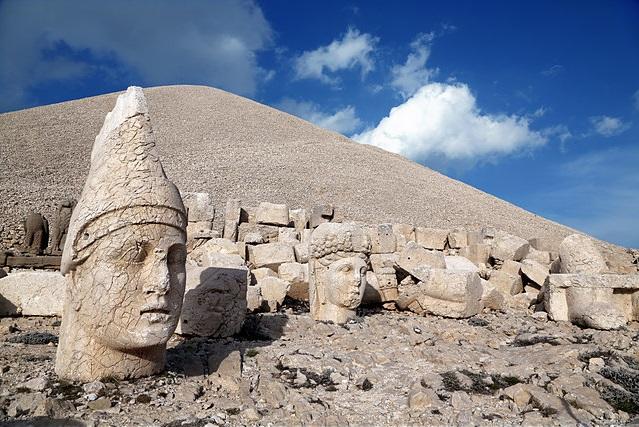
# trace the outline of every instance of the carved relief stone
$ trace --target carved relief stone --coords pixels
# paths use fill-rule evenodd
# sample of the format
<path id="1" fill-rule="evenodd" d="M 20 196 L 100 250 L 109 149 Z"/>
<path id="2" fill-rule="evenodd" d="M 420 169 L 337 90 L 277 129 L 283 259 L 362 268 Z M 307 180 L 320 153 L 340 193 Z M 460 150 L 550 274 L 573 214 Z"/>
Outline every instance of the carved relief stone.
<path id="1" fill-rule="evenodd" d="M 34 212 L 30 212 L 23 222 L 25 235 L 22 250 L 31 254 L 36 255 L 42 254 L 48 245 L 49 233 L 49 225 L 47 220 L 43 215 Z"/>
<path id="2" fill-rule="evenodd" d="M 90 171 L 78 204 L 72 215 L 61 264 L 61 273 L 70 276 L 66 296 L 55 369 L 61 379 L 91 381 L 106 377 L 133 378 L 154 374 L 164 370 L 166 343 L 176 328 L 182 304 L 185 283 L 186 235 L 186 212 L 178 190 L 167 178 L 157 155 L 146 102 L 141 88 L 130 87 L 125 94 L 119 96 L 114 110 L 107 115 L 103 126 L 93 145 Z"/>
<path id="3" fill-rule="evenodd" d="M 50 252 L 53 255 L 61 255 L 65 243 L 72 212 L 75 206 L 75 201 L 71 199 L 67 199 L 60 204 L 57 211 L 52 234 L 52 240 Z"/>

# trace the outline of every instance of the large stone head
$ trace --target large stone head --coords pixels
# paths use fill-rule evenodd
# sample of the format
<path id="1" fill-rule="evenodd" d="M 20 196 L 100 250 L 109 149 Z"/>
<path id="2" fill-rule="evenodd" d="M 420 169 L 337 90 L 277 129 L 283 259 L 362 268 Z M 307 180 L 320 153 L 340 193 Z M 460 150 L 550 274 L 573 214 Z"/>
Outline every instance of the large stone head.
<path id="1" fill-rule="evenodd" d="M 115 109 L 107 115 L 104 125 L 93 146 L 90 171 L 81 196 L 72 215 L 61 264 L 61 272 L 71 276 L 65 309 L 76 311 L 77 327 L 85 328 L 91 336 L 105 346 L 120 350 L 128 350 L 165 344 L 175 329 L 179 318 L 185 286 L 186 230 L 186 212 L 178 190 L 166 177 L 156 152 L 145 99 L 141 88 L 132 87 L 118 98 Z"/>
<path id="2" fill-rule="evenodd" d="M 337 260 L 329 265 L 327 277 L 329 282 L 326 291 L 327 302 L 331 303 L 337 306 L 346 308 L 354 311 L 361 303 L 364 294 L 366 283 L 365 277 L 367 268 L 367 264 L 365 260 L 360 257 L 355 256 Z"/>
<path id="3" fill-rule="evenodd" d="M 371 247 L 370 238 L 363 228 L 355 224 L 349 223 L 324 223 L 315 229 L 311 237 L 310 248 L 312 275 L 312 285 L 309 289 L 312 316 L 318 320 L 330 320 L 335 322 L 342 323 L 354 315 L 354 311 L 361 303 L 365 288 L 365 275 L 368 267 L 367 258 Z"/>

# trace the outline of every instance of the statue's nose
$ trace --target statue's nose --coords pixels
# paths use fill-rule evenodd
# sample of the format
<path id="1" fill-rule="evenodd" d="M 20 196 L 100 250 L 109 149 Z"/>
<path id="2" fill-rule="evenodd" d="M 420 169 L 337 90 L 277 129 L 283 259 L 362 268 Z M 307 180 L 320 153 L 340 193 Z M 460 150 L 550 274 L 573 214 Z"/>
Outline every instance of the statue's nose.
<path id="1" fill-rule="evenodd" d="M 170 276 L 166 256 L 161 258 L 156 258 L 150 267 L 151 271 L 147 271 L 147 276 L 145 282 L 145 287 L 144 289 L 146 293 L 155 293 L 159 295 L 166 295 L 170 290 Z"/>

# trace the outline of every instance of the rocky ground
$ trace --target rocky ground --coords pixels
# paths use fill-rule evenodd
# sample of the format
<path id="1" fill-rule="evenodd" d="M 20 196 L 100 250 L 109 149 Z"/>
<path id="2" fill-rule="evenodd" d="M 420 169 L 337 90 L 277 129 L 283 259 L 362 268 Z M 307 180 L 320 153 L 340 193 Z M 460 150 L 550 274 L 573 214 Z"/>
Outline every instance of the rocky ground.
<path id="1" fill-rule="evenodd" d="M 59 324 L 57 318 L 0 318 L 0 425 L 179 426 L 248 425 L 513 425 L 617 425 L 631 422 L 639 412 L 639 357 L 635 340 L 639 339 L 639 323 L 617 331 L 581 329 L 568 323 L 547 322 L 542 312 L 534 315 L 524 310 L 485 313 L 464 321 L 429 316 L 421 317 L 411 313 L 363 311 L 358 321 L 342 326 L 313 322 L 303 307 L 287 308 L 280 312 L 249 317 L 241 334 L 230 339 L 184 338 L 174 336 L 169 346 L 166 374 L 134 381 L 109 380 L 85 384 L 60 382 L 53 370 Z"/>

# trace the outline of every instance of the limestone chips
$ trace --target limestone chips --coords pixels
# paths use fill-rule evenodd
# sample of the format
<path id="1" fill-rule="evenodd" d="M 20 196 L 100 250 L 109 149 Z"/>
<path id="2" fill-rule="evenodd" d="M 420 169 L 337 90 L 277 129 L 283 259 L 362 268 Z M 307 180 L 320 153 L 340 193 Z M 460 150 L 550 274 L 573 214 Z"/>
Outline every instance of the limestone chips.
<path id="1" fill-rule="evenodd" d="M 70 283 L 67 290 L 55 371 L 64 379 L 89 381 L 109 376 L 119 378 L 133 378 L 160 372 L 164 368 L 166 344 L 176 327 L 180 313 L 185 285 L 186 231 L 186 212 L 178 190 L 167 178 L 157 155 L 146 102 L 141 88 L 132 87 L 119 97 L 113 111 L 108 114 L 93 147 L 89 175 L 72 216 L 61 262 L 61 273 L 70 275 Z"/>

